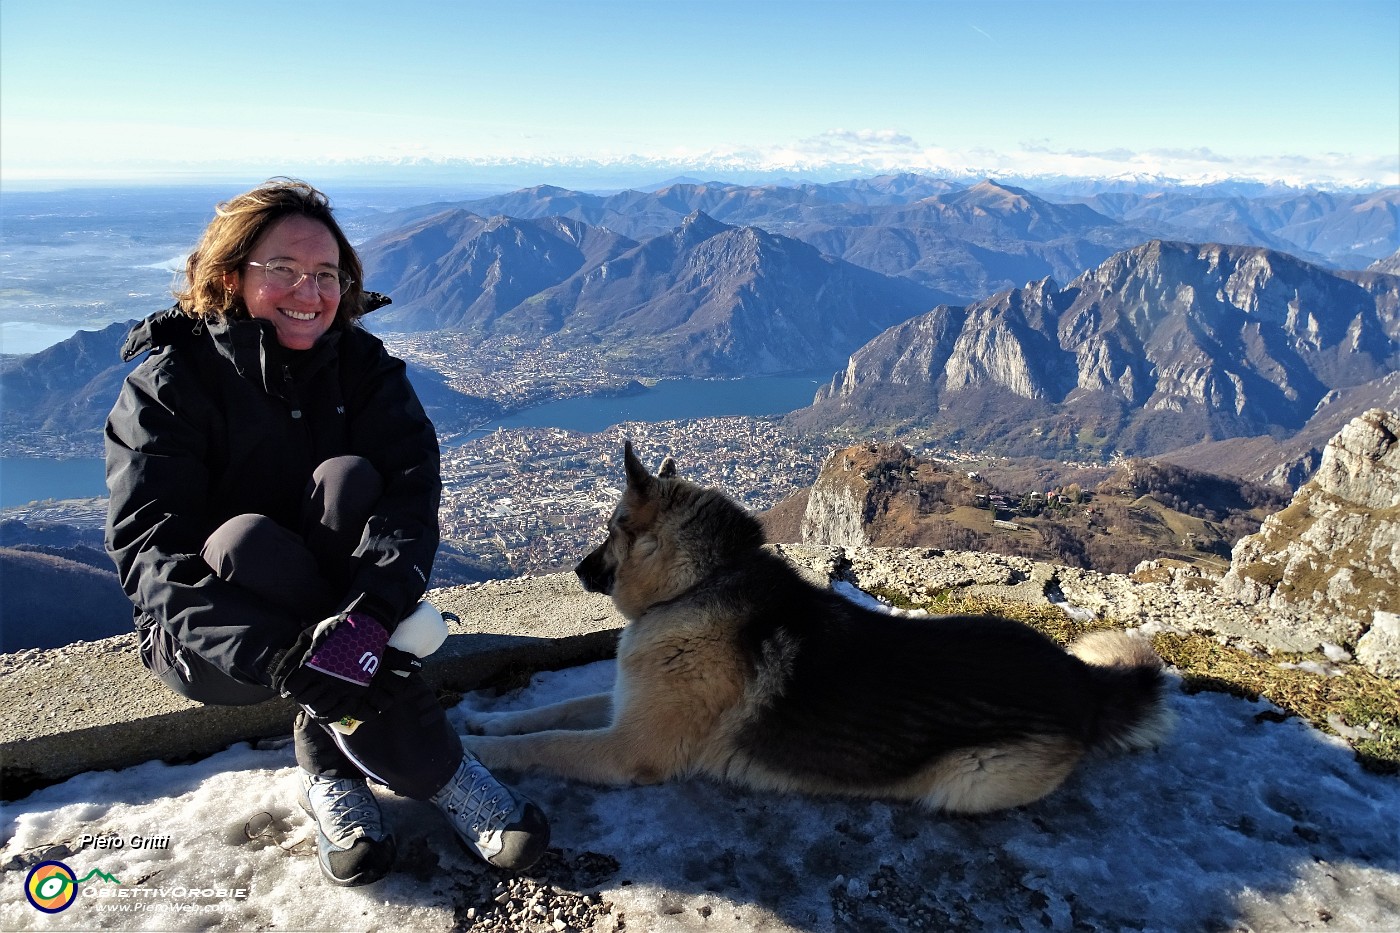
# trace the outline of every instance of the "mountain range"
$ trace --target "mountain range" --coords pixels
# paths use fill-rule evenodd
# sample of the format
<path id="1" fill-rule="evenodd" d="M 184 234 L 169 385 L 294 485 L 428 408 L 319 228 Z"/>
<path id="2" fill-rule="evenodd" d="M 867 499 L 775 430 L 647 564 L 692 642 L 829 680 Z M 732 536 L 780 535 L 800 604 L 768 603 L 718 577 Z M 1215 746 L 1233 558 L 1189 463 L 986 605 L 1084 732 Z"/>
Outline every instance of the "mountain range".
<path id="1" fill-rule="evenodd" d="M 965 306 L 943 305 L 891 328 L 855 353 L 809 408 L 792 415 L 795 424 L 809 428 L 842 428 L 893 436 L 915 431 L 932 440 L 1013 454 L 1099 459 L 1108 454 L 1159 455 L 1191 444 L 1265 435 L 1277 443 L 1300 432 L 1323 407 L 1349 392 L 1354 405 L 1395 390 L 1392 375 L 1400 365 L 1400 278 L 1382 273 L 1329 271 L 1286 254 L 1251 247 L 1152 241 L 1116 254 L 1062 287 L 1048 277 Z"/>
<path id="2" fill-rule="evenodd" d="M 480 337 L 505 334 L 555 338 L 556 347 L 595 346 L 620 365 L 660 375 L 733 376 L 833 367 L 883 329 L 931 306 L 938 294 L 909 281 L 881 274 L 823 254 L 808 244 L 751 227 L 728 226 L 696 210 L 673 229 L 638 242 L 584 222 L 556 217 L 533 219 L 481 216 L 450 209 L 369 241 L 362 249 L 371 287 L 395 295 L 395 306 L 374 316 L 375 329 L 407 331 L 450 330 Z"/>
<path id="3" fill-rule="evenodd" d="M 1288 252 L 1301 258 L 1349 269 L 1361 269 L 1395 254 L 1397 222 L 1400 217 L 1400 191 L 1390 189 L 1366 194 L 1294 193 L 1256 197 L 1226 196 L 1199 197 L 1175 192 L 1135 193 L 1099 193 L 1082 201 L 1103 215 L 1124 223 L 1153 230 L 1170 238 L 1247 244 Z"/>
<path id="4" fill-rule="evenodd" d="M 75 447 L 82 447 L 84 456 L 90 456 L 94 447 L 100 447 L 102 428 L 129 367 L 120 361 L 120 350 L 135 320 L 111 324 L 98 331 L 79 331 L 68 339 L 35 354 L 0 360 L 0 429 L 4 436 L 5 455 L 51 455 L 62 439 L 72 439 Z"/>
<path id="5" fill-rule="evenodd" d="M 1296 485 L 1316 465 L 1322 443 L 1356 412 L 1400 402 L 1397 350 L 1400 188 L 1360 193 L 1175 189 L 1147 193 L 1132 185 L 1061 189 L 1053 199 L 999 182 L 963 182 L 903 173 L 829 184 L 739 185 L 690 180 L 607 195 L 543 186 L 472 201 L 355 216 L 356 229 L 375 232 L 361 247 L 370 286 L 395 300 L 366 320 L 373 329 L 546 341 L 557 353 L 582 348 L 623 374 L 660 376 L 740 376 L 819 369 L 841 372 L 790 424 L 829 431 L 916 432 L 929 439 L 1044 456 L 1185 455 L 1193 465 Z M 9 453 L 51 453 L 63 443 L 95 438 L 124 370 L 115 357 L 126 323 L 0 365 L 5 446 Z M 494 403 L 452 390 L 445 375 L 410 364 L 421 396 L 444 431 L 495 413 Z"/>
<path id="6" fill-rule="evenodd" d="M 605 195 L 541 186 L 477 200 L 426 205 L 367 219 L 367 229 L 385 232 L 447 209 L 461 209 L 486 217 L 501 215 L 524 219 L 567 217 L 639 240 L 664 233 L 698 210 L 726 224 L 755 227 L 811 243 L 823 252 L 887 274 L 904 276 L 966 303 L 1047 275 L 1064 282 L 1115 252 L 1154 238 L 1251 245 L 1287 252 L 1317 264 L 1359 270 L 1400 250 L 1400 188 L 1360 193 L 1263 190 L 1247 195 L 1237 187 L 1143 191 L 1139 185 L 1070 186 L 1055 197 L 987 179 L 973 184 L 912 174 L 899 174 L 827 184 L 743 185 L 682 180 L 656 188 Z"/>

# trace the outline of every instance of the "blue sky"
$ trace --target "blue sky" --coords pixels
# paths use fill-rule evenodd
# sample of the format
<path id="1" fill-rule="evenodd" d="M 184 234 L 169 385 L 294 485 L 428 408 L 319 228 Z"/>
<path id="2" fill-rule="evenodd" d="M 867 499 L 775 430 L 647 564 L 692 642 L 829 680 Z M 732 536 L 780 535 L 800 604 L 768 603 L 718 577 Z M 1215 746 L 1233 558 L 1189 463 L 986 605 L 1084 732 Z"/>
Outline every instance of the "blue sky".
<path id="1" fill-rule="evenodd" d="M 4 0 L 0 5 L 0 173 L 9 181 L 299 173 L 446 161 L 451 165 L 554 162 L 563 182 L 571 162 L 662 164 L 717 175 L 724 169 L 829 171 L 847 177 L 857 169 L 1108 175 L 1152 171 L 1189 179 L 1227 176 L 1369 184 L 1400 183 L 1400 4 L 1396 0 L 1028 1 L 1016 0 L 748 0 L 506 0 L 238 3 L 83 0 Z"/>

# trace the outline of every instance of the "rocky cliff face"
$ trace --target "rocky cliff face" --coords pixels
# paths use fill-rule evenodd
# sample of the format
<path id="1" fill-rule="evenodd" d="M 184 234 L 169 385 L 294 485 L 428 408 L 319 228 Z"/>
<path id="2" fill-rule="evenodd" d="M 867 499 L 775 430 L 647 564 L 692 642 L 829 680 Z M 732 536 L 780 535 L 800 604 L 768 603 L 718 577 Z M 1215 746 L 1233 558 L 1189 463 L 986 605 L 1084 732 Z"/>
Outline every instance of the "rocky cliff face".
<path id="1" fill-rule="evenodd" d="M 867 443 L 836 450 L 829 455 L 812 486 L 791 506 L 796 518 L 785 511 L 764 516 L 770 540 L 800 544 L 981 551 L 1027 557 L 1106 572 L 1128 573 L 1145 560 L 1164 560 L 1221 575 L 1227 569 L 1230 549 L 1242 535 L 1258 530 L 1264 517 L 1289 504 L 1284 491 L 1166 463 L 1130 459 L 1115 471 L 1040 474 L 1031 479 L 969 473 L 955 465 L 915 455 L 899 443 Z"/>
<path id="2" fill-rule="evenodd" d="M 1400 352 L 1400 322 L 1392 311 L 1400 278 L 1367 273 L 1362 284 L 1281 253 L 1255 248 L 1153 241 L 1115 255 L 1062 288 L 1049 278 L 958 308 L 941 307 L 886 332 L 851 356 L 847 366 L 796 420 L 814 428 L 838 424 L 884 431 L 919 427 L 936 437 L 1017 453 L 1066 457 L 1117 451 L 1143 457 L 1201 441 L 1268 435 L 1276 440 L 1301 430 L 1328 395 L 1377 380 L 1394 371 Z"/>
<path id="3" fill-rule="evenodd" d="M 1315 476 L 1297 493 L 1289 507 L 1267 519 L 1258 533 L 1241 540 L 1233 551 L 1231 569 L 1220 585 L 1224 592 L 1242 601 L 1311 616 L 1317 629 L 1328 631 L 1336 643 L 1355 646 L 1358 659 L 1389 676 L 1400 676 L 1400 500 L 1400 411 L 1373 409 L 1349 423 L 1327 444 Z"/>
<path id="4" fill-rule="evenodd" d="M 966 535 L 964 541 L 940 544 L 929 537 L 931 526 L 956 519 L 950 505 L 972 495 L 899 444 L 865 444 L 833 451 L 809 493 L 801 524 L 800 546 L 863 549 L 1002 564 L 1027 558 L 1050 561 L 1071 602 L 1101 615 L 1178 628 L 1226 633 L 1290 652 L 1350 651 L 1357 661 L 1385 677 L 1400 678 L 1400 410 L 1376 408 L 1351 421 L 1326 444 L 1316 474 L 1283 509 L 1266 517 L 1258 532 L 1237 541 L 1228 568 L 1190 560 L 1189 548 L 1172 549 L 1175 536 L 1188 526 L 1199 539 L 1212 525 L 1161 504 L 1189 498 L 1177 507 L 1193 513 L 1204 503 L 1218 520 L 1234 499 L 1255 497 L 1268 491 L 1175 467 L 1135 463 L 1094 488 L 1090 531 L 1080 529 L 1084 517 L 1075 510 L 1059 513 L 1043 527 L 1038 517 L 1015 516 L 1016 534 Z M 1125 564 L 1132 577 L 1073 569 L 1075 555 L 1095 559 L 1077 566 L 1109 568 L 1108 558 L 1093 549 L 1099 545 L 1119 553 L 1152 551 Z M 1140 603 L 1141 589 L 1123 584 L 1127 580 L 1162 585 L 1171 592 Z M 1144 528 L 1176 528 L 1164 542 L 1147 536 Z M 1081 532 L 1088 544 L 1077 552 L 1064 546 Z M 1150 513 L 1151 521 L 1139 527 L 1130 520 Z M 1092 579 L 1099 581 L 1085 591 L 1075 582 Z M 896 575 L 877 584 L 898 588 Z M 1237 515 L 1247 514 L 1245 501 L 1236 503 Z M 1144 482 L 1139 472 L 1157 477 Z"/>
<path id="5" fill-rule="evenodd" d="M 809 493 L 801 524 L 801 543 L 852 547 L 864 546 L 871 543 L 867 530 L 874 488 L 871 472 L 878 464 L 893 458 L 901 459 L 908 454 L 900 445 L 871 444 L 868 448 L 855 447 L 835 450 L 827 459 Z"/>

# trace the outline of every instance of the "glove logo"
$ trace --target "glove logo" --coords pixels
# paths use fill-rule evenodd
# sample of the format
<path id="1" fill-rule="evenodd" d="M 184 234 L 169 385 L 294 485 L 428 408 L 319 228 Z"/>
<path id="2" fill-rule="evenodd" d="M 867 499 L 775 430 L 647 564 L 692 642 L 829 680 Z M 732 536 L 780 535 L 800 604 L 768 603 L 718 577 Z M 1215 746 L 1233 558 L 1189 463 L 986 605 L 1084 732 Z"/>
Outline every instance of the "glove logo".
<path id="1" fill-rule="evenodd" d="M 375 653 L 370 651 L 365 651 L 361 656 L 359 660 L 359 664 L 362 670 L 367 674 L 372 676 L 376 672 L 380 662 L 380 658 Z"/>

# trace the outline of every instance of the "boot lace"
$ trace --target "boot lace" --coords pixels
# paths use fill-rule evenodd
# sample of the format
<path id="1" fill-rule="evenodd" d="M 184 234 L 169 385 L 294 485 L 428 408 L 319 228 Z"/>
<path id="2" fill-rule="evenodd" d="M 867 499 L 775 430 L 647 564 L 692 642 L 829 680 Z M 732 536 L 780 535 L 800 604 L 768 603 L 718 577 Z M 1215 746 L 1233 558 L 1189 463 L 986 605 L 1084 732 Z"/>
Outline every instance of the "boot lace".
<path id="1" fill-rule="evenodd" d="M 312 775 L 307 783 L 307 795 L 317 822 L 323 833 L 338 845 L 344 846 L 356 836 L 378 839 L 382 834 L 381 812 L 377 802 L 365 781 L 351 778 L 333 779 Z"/>
<path id="2" fill-rule="evenodd" d="M 434 798 L 434 802 L 458 820 L 467 823 L 475 833 L 488 834 L 502 827 L 517 804 L 515 800 L 479 761 L 469 755 L 464 758 L 455 776 Z M 503 799 L 508 803 L 504 810 L 500 805 Z"/>

